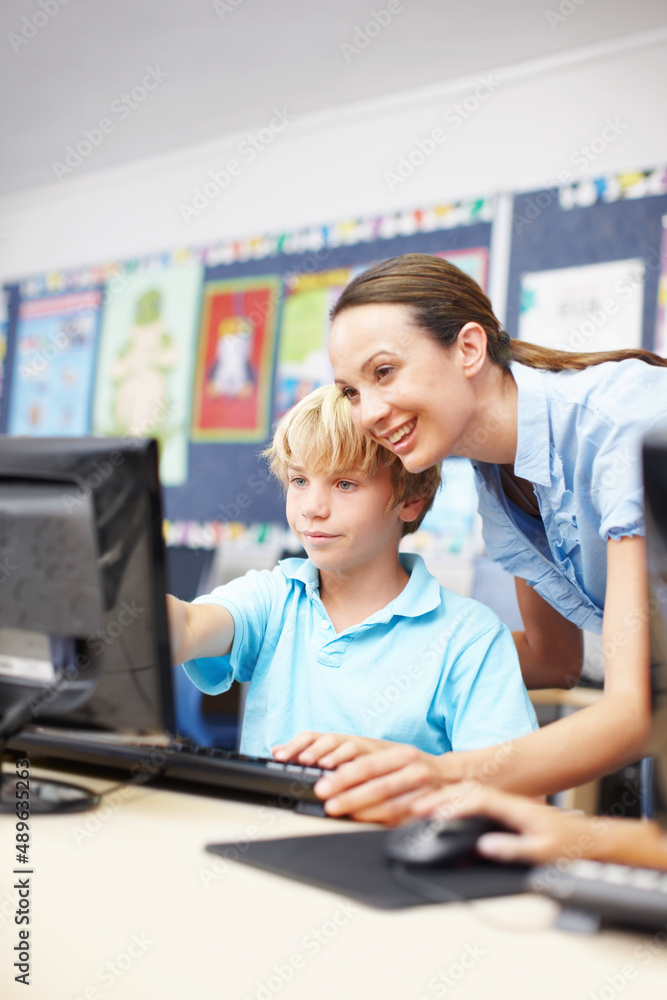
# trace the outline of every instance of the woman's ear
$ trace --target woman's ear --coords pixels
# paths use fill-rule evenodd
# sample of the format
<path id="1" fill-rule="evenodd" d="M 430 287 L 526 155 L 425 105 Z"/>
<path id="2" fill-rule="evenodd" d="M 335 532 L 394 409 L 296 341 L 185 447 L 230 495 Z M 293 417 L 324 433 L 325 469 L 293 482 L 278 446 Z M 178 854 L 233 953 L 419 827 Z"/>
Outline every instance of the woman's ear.
<path id="1" fill-rule="evenodd" d="M 469 322 L 462 327 L 457 336 L 457 346 L 459 350 L 464 376 L 469 378 L 476 374 L 482 368 L 487 356 L 487 333 L 480 324 L 475 322 Z"/>

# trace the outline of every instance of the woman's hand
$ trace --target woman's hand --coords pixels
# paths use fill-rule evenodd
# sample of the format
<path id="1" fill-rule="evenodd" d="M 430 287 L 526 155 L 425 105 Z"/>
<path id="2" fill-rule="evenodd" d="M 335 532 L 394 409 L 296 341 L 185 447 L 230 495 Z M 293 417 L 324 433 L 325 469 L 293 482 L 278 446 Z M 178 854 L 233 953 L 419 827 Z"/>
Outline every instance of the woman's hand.
<path id="1" fill-rule="evenodd" d="M 369 754 L 394 745 L 387 741 L 350 735 L 330 733 L 326 734 L 304 731 L 284 745 L 277 745 L 272 750 L 274 757 L 280 761 L 296 760 L 300 764 L 320 767 L 329 769 L 334 768 L 343 763 L 351 761 L 362 755 Z"/>
<path id="2" fill-rule="evenodd" d="M 482 835 L 477 842 L 477 850 L 486 857 L 505 862 L 520 861 L 543 864 L 563 858 L 573 861 L 583 858 L 619 864 L 667 870 L 667 834 L 657 823 L 641 820 L 601 816 L 587 816 L 566 812 L 556 807 L 540 804 L 531 799 L 470 781 L 451 785 L 414 801 L 412 814 L 422 817 L 433 813 L 446 819 L 482 815 L 495 819 L 515 832 L 495 832 Z"/>
<path id="3" fill-rule="evenodd" d="M 442 782 L 441 769 L 442 758 L 420 751 L 408 744 L 383 744 L 377 752 L 367 752 L 348 762 L 342 763 L 335 772 L 320 779 L 315 786 L 315 792 L 326 801 L 325 807 L 327 814 L 334 816 L 348 816 L 363 822 L 381 822 L 394 825 L 411 818 L 411 806 L 428 790 L 433 790 Z M 382 745 L 384 741 L 368 741 Z"/>
<path id="4" fill-rule="evenodd" d="M 414 803 L 413 814 L 423 817 L 433 813 L 446 819 L 482 815 L 495 819 L 516 832 L 495 832 L 482 835 L 477 843 L 477 850 L 487 857 L 507 862 L 520 861 L 543 863 L 557 859 L 604 858 L 613 851 L 617 841 L 618 822 L 608 817 L 588 817 L 565 812 L 553 806 L 544 805 L 522 796 L 512 794 L 474 782 L 465 782 L 449 786 L 429 795 L 422 797 Z M 629 837 L 637 831 L 628 831 Z"/>

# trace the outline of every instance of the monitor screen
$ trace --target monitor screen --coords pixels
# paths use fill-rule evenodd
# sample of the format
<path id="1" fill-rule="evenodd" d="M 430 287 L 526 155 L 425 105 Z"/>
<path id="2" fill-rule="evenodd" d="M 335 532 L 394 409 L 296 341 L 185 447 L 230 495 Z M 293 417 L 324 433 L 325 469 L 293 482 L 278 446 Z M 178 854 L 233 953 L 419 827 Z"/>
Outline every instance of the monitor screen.
<path id="1" fill-rule="evenodd" d="M 652 745 L 654 780 L 655 818 L 667 829 L 667 430 L 650 435 L 646 440 L 643 448 L 647 546 L 648 562 L 652 695 L 653 707 L 653 728 Z"/>
<path id="2" fill-rule="evenodd" d="M 174 731 L 172 683 L 165 595 L 166 590 L 161 501 L 156 441 L 139 439 L 0 437 L 0 715 L 28 699 L 34 724 L 101 731 L 143 734 Z"/>

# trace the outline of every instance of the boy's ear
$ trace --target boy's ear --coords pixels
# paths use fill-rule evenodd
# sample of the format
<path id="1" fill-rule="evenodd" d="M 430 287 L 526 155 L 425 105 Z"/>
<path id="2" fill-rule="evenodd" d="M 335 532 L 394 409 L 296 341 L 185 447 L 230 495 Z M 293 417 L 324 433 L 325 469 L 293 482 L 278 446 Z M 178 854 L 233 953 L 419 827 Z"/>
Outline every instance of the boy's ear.
<path id="1" fill-rule="evenodd" d="M 399 518 L 403 521 L 407 523 L 413 522 L 418 518 L 422 511 L 426 502 L 423 496 L 416 495 L 403 501 L 399 506 Z"/>

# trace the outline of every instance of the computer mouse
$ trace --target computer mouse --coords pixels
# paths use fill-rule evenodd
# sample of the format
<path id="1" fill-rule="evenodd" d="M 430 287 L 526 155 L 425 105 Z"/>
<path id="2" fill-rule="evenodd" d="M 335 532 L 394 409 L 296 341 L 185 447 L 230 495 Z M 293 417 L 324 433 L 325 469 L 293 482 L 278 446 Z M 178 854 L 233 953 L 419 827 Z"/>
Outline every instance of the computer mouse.
<path id="1" fill-rule="evenodd" d="M 444 867 L 477 857 L 476 844 L 479 837 L 486 832 L 508 832 L 508 828 L 497 821 L 484 816 L 471 816 L 471 817 L 447 819 L 432 817 L 415 821 L 402 826 L 388 834 L 385 844 L 385 854 L 388 859 L 406 864 L 436 867 Z"/>

